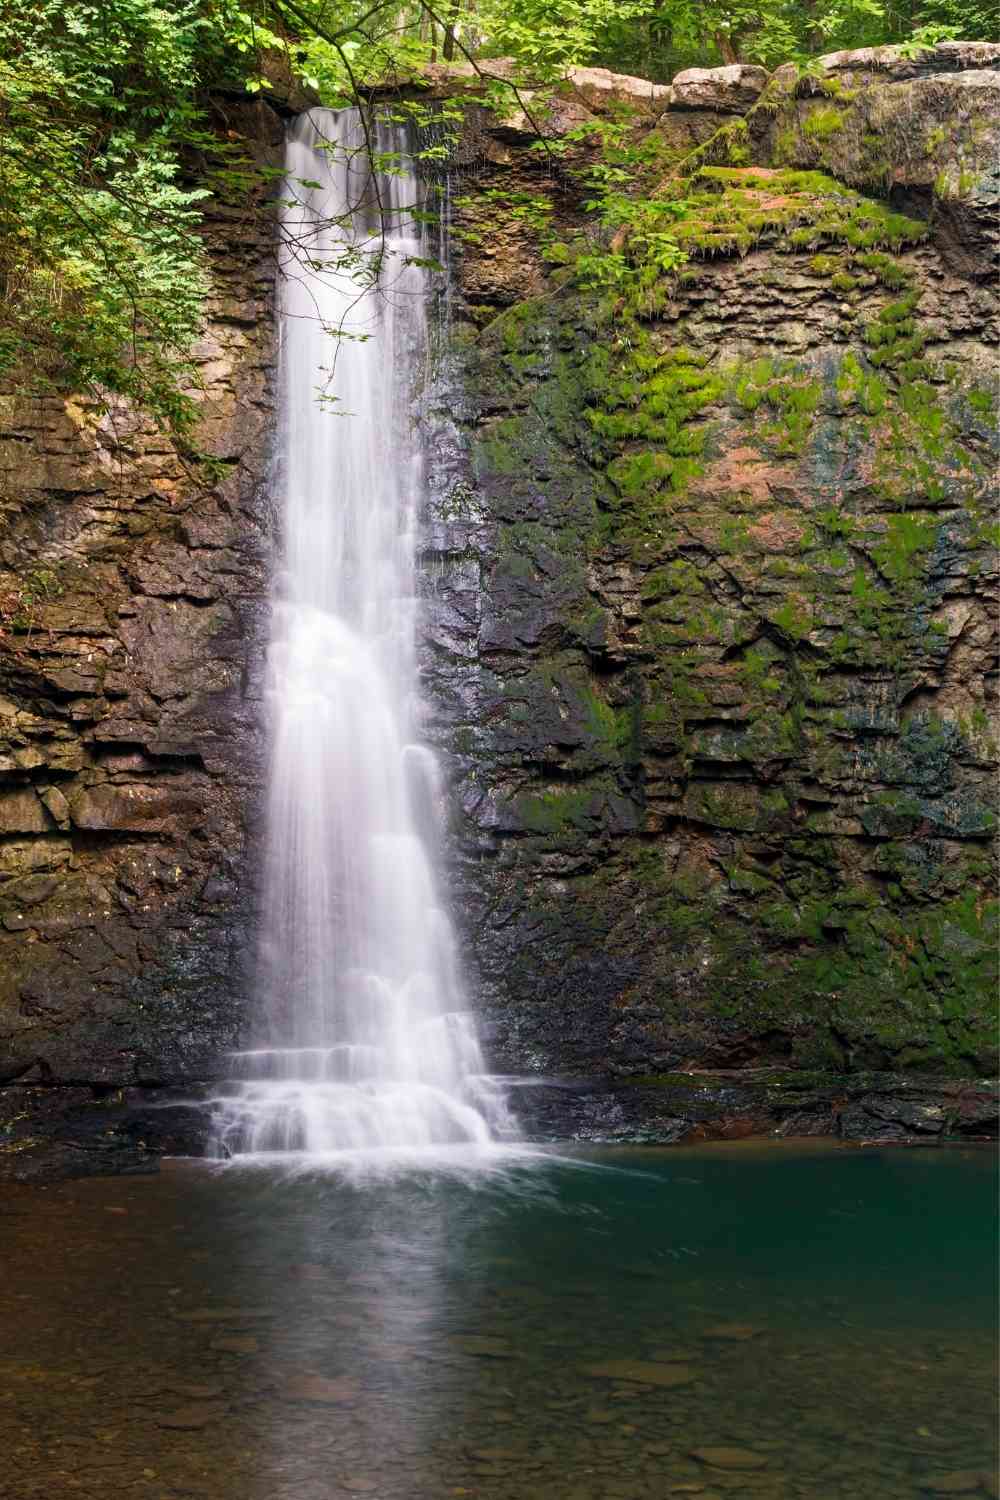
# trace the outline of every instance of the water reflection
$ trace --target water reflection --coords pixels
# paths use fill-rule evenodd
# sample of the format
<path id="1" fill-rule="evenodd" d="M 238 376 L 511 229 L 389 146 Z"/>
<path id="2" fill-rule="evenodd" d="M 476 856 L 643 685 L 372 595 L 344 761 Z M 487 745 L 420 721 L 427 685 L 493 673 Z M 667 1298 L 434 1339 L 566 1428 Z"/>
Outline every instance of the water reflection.
<path id="1" fill-rule="evenodd" d="M 8 1190 L 0 1201 L 7 1273 L 0 1289 L 0 1326 L 4 1331 L 0 1441 L 13 1466 L 0 1481 L 0 1495 L 16 1500 L 71 1494 L 243 1500 L 328 1500 L 356 1493 L 405 1500 L 464 1495 L 485 1500 L 658 1500 L 667 1495 L 914 1499 L 939 1479 L 970 1484 L 969 1494 L 991 1495 L 992 1167 L 979 1153 L 860 1153 L 740 1148 L 507 1162 L 494 1174 L 414 1170 L 390 1183 L 177 1165 L 160 1178 L 85 1182 L 42 1191 Z"/>

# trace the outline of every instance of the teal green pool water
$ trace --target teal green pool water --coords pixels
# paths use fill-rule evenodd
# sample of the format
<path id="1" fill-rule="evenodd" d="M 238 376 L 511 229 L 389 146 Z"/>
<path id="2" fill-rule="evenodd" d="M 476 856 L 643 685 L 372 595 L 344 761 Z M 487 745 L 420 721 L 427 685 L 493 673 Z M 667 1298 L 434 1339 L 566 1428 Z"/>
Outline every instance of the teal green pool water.
<path id="1" fill-rule="evenodd" d="M 631 1150 L 513 1164 L 488 1179 L 413 1173 L 389 1183 L 352 1186 L 335 1178 L 173 1163 L 157 1178 L 90 1181 L 0 1194 L 4 1274 L 0 1288 L 0 1495 L 20 1500 L 67 1495 L 216 1500 L 316 1500 L 362 1494 L 412 1500 L 465 1496 L 488 1500 L 655 1500 L 668 1496 L 893 1500 L 931 1494 L 995 1495 L 995 1157 L 974 1149 L 912 1151 L 748 1144 L 687 1150 Z"/>

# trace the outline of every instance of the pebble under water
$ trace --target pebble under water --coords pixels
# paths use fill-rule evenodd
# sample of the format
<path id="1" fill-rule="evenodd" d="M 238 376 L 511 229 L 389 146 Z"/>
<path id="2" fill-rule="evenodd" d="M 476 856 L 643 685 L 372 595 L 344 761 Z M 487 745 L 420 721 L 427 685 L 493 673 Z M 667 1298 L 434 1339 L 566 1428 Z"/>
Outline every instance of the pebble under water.
<path id="1" fill-rule="evenodd" d="M 0 1193 L 4 1270 L 0 1294 L 0 1496 L 21 1500 L 71 1495 L 213 1500 L 333 1500 L 359 1494 L 394 1500 L 654 1500 L 670 1496 L 707 1500 L 906 1500 L 926 1494 L 996 1496 L 993 1397 L 995 1160 L 974 1149 L 910 1151 L 746 1144 L 661 1151 L 636 1149 L 511 1163 L 489 1175 L 418 1173 L 359 1186 L 335 1177 L 173 1162 L 159 1177 L 87 1181 Z"/>

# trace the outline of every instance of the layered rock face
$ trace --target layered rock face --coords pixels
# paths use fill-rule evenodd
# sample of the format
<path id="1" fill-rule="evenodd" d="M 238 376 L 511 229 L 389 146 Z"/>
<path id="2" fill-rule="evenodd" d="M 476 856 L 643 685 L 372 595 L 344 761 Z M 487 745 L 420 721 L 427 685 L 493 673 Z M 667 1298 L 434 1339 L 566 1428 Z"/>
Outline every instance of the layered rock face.
<path id="1" fill-rule="evenodd" d="M 457 190 L 451 386 L 440 403 L 428 679 L 456 776 L 458 873 L 493 1051 L 504 1068 L 633 1083 L 596 1107 L 575 1104 L 574 1128 L 602 1130 L 616 1110 L 626 1133 L 657 1117 L 656 1138 L 670 1138 L 701 1118 L 681 1073 L 773 1069 L 797 1071 L 813 1102 L 804 1114 L 792 1094 L 741 1107 L 770 1126 L 913 1134 L 889 1099 L 900 1077 L 976 1077 L 994 1058 L 995 913 L 989 857 L 995 821 L 995 262 L 998 47 L 947 45 L 913 63 L 891 53 L 835 55 L 812 77 L 732 68 L 679 76 L 666 99 L 636 95 L 637 135 L 670 169 L 702 152 L 675 229 L 691 260 L 656 283 L 631 322 L 561 267 L 583 220 L 570 150 L 547 163 L 523 109 L 481 127 L 477 162 Z M 540 128 L 557 139 L 603 105 L 601 90 L 569 86 Z M 968 1107 L 925 1100 L 930 1134 L 961 1117 L 983 1128 L 982 1097 L 951 1089 Z M 816 1072 L 851 1082 L 815 1093 Z M 536 1114 L 566 1115 L 555 1095 Z"/>
<path id="2" fill-rule="evenodd" d="M 527 1132 L 662 1140 L 769 1129 L 897 1137 L 995 1129 L 995 1102 L 974 1079 L 992 1062 L 994 950 L 988 860 L 994 820 L 995 534 L 993 530 L 997 48 L 947 44 L 913 62 L 888 53 L 835 55 L 806 78 L 749 68 L 690 71 L 666 87 L 579 69 L 549 103 L 521 92 L 503 119 L 475 105 L 476 79 L 441 73 L 429 92 L 473 95 L 452 178 L 452 277 L 425 414 L 433 491 L 425 536 L 425 703 L 453 790 L 452 889 L 465 929 L 471 983 L 496 1068 L 576 1083 L 520 1092 Z M 216 284 L 202 347 L 204 442 L 223 467 L 211 483 L 129 411 L 102 416 L 77 399 L 1 406 L 4 523 L 0 600 L 0 1174 L 143 1168 L 163 1149 L 199 1149 L 204 1117 L 161 1102 L 218 1073 L 248 1020 L 262 767 L 261 683 L 272 520 L 266 480 L 271 423 L 273 242 L 267 217 L 252 208 L 210 220 Z M 587 146 L 566 133 L 621 112 L 667 174 L 700 153 L 676 233 L 691 259 L 656 281 L 636 322 L 569 268 L 585 223 Z M 223 123 L 277 162 L 282 124 L 265 106 L 235 106 Z M 547 157 L 540 136 L 569 146 Z"/>
<path id="3" fill-rule="evenodd" d="M 137 1085 L 161 1085 L 209 1075 L 239 1030 L 246 1001 L 253 872 L 250 835 L 260 796 L 260 706 L 268 521 L 265 487 L 271 420 L 273 237 L 269 216 L 254 202 L 228 211 L 216 204 L 207 227 L 214 286 L 204 335 L 196 351 L 204 416 L 198 439 L 219 464 L 211 479 L 125 406 L 104 415 L 81 399 L 4 400 L 0 409 L 0 462 L 5 530 L 0 555 L 0 1085 L 0 1113 L 12 1148 L 65 1126 L 65 1112 L 82 1111 L 70 1162 L 122 1165 L 144 1155 L 95 1105 Z M 244 136 L 258 157 L 280 162 L 282 122 L 264 106 L 220 106 L 222 127 Z"/>

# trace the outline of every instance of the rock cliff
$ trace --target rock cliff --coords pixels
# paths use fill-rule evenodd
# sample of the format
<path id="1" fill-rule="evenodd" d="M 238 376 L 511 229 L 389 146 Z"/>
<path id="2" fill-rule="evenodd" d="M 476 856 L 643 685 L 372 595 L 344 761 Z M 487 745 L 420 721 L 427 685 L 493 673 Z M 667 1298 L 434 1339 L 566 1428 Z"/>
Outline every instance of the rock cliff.
<path id="1" fill-rule="evenodd" d="M 995 1104 L 976 1078 L 992 1064 L 994 948 L 989 858 L 993 830 L 995 619 L 995 208 L 1000 48 L 946 43 L 915 62 L 887 53 L 833 55 L 807 75 L 747 68 L 690 71 L 664 87 L 579 69 L 551 101 L 521 94 L 503 118 L 477 104 L 478 79 L 442 70 L 425 92 L 466 96 L 467 119 L 452 165 L 452 271 L 423 418 L 434 457 L 425 542 L 425 701 L 454 792 L 450 874 L 466 932 L 471 982 L 497 1068 L 573 1082 L 520 1092 L 530 1132 L 658 1139 L 770 1129 L 897 1137 L 995 1129 Z M 261 762 L 260 688 L 271 519 L 266 480 L 271 413 L 273 248 L 267 218 L 252 205 L 210 217 L 216 284 L 201 347 L 205 444 L 220 463 L 211 483 L 128 410 L 101 416 L 80 401 L 3 402 L 0 452 L 5 527 L 0 562 L 0 1171 L 142 1169 L 161 1146 L 197 1147 L 197 1112 L 151 1109 L 179 1087 L 210 1078 L 247 1021 Z M 621 118 L 665 173 L 698 157 L 676 232 L 690 260 L 654 281 L 629 327 L 568 266 L 585 222 L 580 123 Z M 275 162 L 282 125 L 267 105 L 226 105 L 222 122 Z"/>
<path id="2" fill-rule="evenodd" d="M 199 442 L 217 463 L 209 477 L 124 404 L 104 414 L 83 400 L 51 398 L 0 401 L 0 492 L 4 520 L 0 559 L 0 1127 L 0 1169 L 24 1172 L 39 1162 L 86 1170 L 142 1164 L 146 1134 L 127 1114 L 133 1091 L 209 1076 L 243 1024 L 254 905 L 252 837 L 260 786 L 260 694 L 270 525 L 265 484 L 271 416 L 273 233 L 259 202 L 213 206 L 205 229 L 212 254 L 213 291 L 197 358 L 203 414 Z M 243 138 L 259 160 L 281 160 L 282 123 L 269 107 L 218 102 L 218 128 Z"/>
<path id="3" fill-rule="evenodd" d="M 452 390 L 441 406 L 442 439 L 428 671 L 442 739 L 457 766 L 459 875 L 493 1048 L 505 1068 L 603 1079 L 592 1107 L 575 1101 L 575 1128 L 642 1127 L 655 1084 L 663 1136 L 692 1124 L 691 1072 L 824 1073 L 842 1082 L 811 1106 L 811 1129 L 846 1129 L 835 1098 L 873 1097 L 849 1133 L 912 1134 L 878 1115 L 900 1078 L 974 1077 L 994 1064 L 996 934 L 989 847 L 995 831 L 995 295 L 998 48 L 951 44 L 914 63 L 890 52 L 833 55 L 810 75 L 736 67 L 680 75 L 663 98 L 633 91 L 637 136 L 668 170 L 702 151 L 675 233 L 692 257 L 678 274 L 655 280 L 630 324 L 562 269 L 583 219 L 565 153 L 546 163 L 537 131 L 559 140 L 591 114 L 611 116 L 613 90 L 572 83 L 543 120 L 488 120 L 456 202 L 456 278 L 462 297 L 451 332 Z M 745 1106 L 775 1128 L 806 1121 L 791 1095 L 772 1109 Z M 559 1116 L 567 1096 L 531 1092 L 524 1107 Z M 937 1101 L 928 1130 L 955 1115 Z"/>

